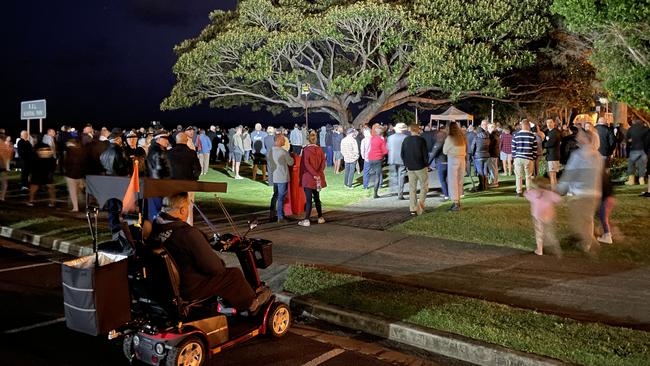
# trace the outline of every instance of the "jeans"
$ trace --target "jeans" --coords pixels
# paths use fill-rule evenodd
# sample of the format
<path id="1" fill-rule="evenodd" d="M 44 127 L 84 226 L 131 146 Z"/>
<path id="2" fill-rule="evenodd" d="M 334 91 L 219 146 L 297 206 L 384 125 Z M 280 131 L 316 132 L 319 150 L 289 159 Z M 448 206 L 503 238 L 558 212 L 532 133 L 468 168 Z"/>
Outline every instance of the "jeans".
<path id="1" fill-rule="evenodd" d="M 300 145 L 291 145 L 291 149 L 296 155 L 300 155 L 302 150 L 302 146 Z"/>
<path id="2" fill-rule="evenodd" d="M 600 201 L 599 209 L 598 213 L 599 219 L 603 228 L 604 234 L 610 233 L 609 217 L 612 209 L 614 205 L 614 199 L 611 197 L 606 197 Z"/>
<path id="3" fill-rule="evenodd" d="M 390 164 L 390 187 L 392 192 L 397 192 L 399 198 L 403 196 L 406 174 L 407 173 L 406 168 L 403 164 Z"/>
<path id="4" fill-rule="evenodd" d="M 439 181 L 441 185 L 442 192 L 444 197 L 449 197 L 449 188 L 447 180 L 448 172 L 448 164 L 447 162 L 441 163 L 443 162 L 436 162 L 436 168 L 438 176 Z"/>
<path id="5" fill-rule="evenodd" d="M 635 175 L 635 171 L 638 170 L 638 177 L 645 177 L 646 173 L 646 168 L 648 157 L 643 150 L 631 150 L 629 155 L 627 172 L 629 177 Z"/>
<path id="6" fill-rule="evenodd" d="M 284 200 L 287 194 L 288 183 L 274 183 L 274 197 L 277 197 L 277 201 L 275 203 L 276 207 L 277 219 L 280 220 L 284 218 L 284 212 L 283 208 Z M 276 194 L 277 191 L 277 196 Z"/>
<path id="7" fill-rule="evenodd" d="M 320 198 L 320 194 L 317 190 L 308 188 L 304 188 L 304 191 L 306 199 L 305 211 L 305 215 L 304 219 L 309 219 L 312 209 L 312 197 L 316 208 L 318 217 L 322 217 L 322 210 Z"/>
<path id="8" fill-rule="evenodd" d="M 476 159 L 474 160 L 475 164 L 475 168 L 479 179 L 479 190 L 486 189 L 487 187 L 488 165 L 488 159 Z"/>
<path id="9" fill-rule="evenodd" d="M 220 153 L 222 154 L 222 159 L 225 160 L 226 158 L 226 148 L 224 144 L 222 143 L 220 143 L 217 145 L 216 154 L 215 156 L 218 161 Z"/>
<path id="10" fill-rule="evenodd" d="M 162 203 L 163 199 L 162 197 L 155 197 L 151 198 L 147 198 L 147 219 L 151 222 L 153 223 L 155 219 L 158 215 L 159 214 L 162 207 Z"/>
<path id="11" fill-rule="evenodd" d="M 354 180 L 354 175 L 356 167 L 356 162 L 350 163 L 345 162 L 344 180 L 344 184 L 348 187 L 352 187 Z"/>
<path id="12" fill-rule="evenodd" d="M 378 191 L 381 186 L 383 182 L 382 160 L 370 160 L 368 162 L 370 174 L 369 175 L 370 178 L 374 178 L 374 196 L 378 195 Z"/>
<path id="13" fill-rule="evenodd" d="M 327 166 L 333 166 L 333 147 L 331 146 L 327 146 L 326 149 L 326 162 Z"/>
<path id="14" fill-rule="evenodd" d="M 466 161 L 464 157 L 448 156 L 448 162 L 447 167 L 448 171 L 447 176 L 447 180 L 449 192 L 449 196 L 453 203 L 459 203 L 460 197 L 463 193 L 464 179 L 466 168 Z"/>
<path id="15" fill-rule="evenodd" d="M 368 188 L 370 171 L 370 163 L 369 161 L 365 161 L 363 165 L 362 180 L 363 178 L 363 188 L 366 189 Z"/>

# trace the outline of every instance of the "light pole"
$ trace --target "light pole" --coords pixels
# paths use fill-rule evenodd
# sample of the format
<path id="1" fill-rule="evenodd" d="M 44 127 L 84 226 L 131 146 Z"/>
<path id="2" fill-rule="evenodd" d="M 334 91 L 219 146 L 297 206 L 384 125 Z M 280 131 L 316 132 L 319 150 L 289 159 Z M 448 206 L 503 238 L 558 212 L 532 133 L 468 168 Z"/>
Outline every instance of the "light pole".
<path id="1" fill-rule="evenodd" d="M 305 128 L 307 131 L 309 130 L 308 125 L 308 108 L 307 104 L 308 100 L 308 96 L 310 92 L 310 84 L 306 83 L 305 82 L 302 86 L 302 90 L 301 94 L 305 96 L 304 107 L 305 105 Z"/>
<path id="2" fill-rule="evenodd" d="M 491 114 L 490 123 L 494 123 L 494 101 L 491 101 Z"/>

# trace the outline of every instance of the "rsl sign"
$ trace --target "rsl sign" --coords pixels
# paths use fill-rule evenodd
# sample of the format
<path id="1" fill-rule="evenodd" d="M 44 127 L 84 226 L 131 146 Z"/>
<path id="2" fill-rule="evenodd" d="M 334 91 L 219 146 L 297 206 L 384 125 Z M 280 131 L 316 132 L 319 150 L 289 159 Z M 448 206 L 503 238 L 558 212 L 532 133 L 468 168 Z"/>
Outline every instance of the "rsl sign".
<path id="1" fill-rule="evenodd" d="M 27 120 L 27 128 L 28 134 L 30 131 L 30 123 L 32 119 L 39 119 L 39 132 L 42 133 L 42 120 L 46 118 L 46 100 L 44 99 L 39 100 L 25 101 L 21 102 L 21 120 Z"/>

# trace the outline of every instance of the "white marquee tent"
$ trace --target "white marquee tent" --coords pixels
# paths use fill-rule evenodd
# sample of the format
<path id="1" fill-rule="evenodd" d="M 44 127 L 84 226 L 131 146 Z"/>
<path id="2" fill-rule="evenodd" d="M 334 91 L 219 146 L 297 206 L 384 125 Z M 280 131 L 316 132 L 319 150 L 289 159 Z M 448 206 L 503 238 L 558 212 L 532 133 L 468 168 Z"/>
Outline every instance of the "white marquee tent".
<path id="1" fill-rule="evenodd" d="M 451 105 L 445 112 L 437 115 L 433 114 L 429 117 L 431 122 L 438 120 L 438 128 L 441 121 L 473 121 L 474 119 L 473 115 L 471 115 L 458 109 Z"/>

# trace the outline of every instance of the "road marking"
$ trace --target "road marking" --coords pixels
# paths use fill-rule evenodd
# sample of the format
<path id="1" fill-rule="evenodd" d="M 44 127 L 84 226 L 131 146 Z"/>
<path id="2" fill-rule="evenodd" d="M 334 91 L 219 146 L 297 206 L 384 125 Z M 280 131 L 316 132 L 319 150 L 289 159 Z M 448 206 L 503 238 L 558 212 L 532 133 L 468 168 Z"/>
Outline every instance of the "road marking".
<path id="1" fill-rule="evenodd" d="M 316 366 L 321 364 L 345 352 L 343 349 L 337 348 L 331 350 L 312 360 L 302 365 L 303 366 Z"/>
<path id="2" fill-rule="evenodd" d="M 59 323 L 65 321 L 65 317 L 61 317 L 56 319 L 31 325 L 27 326 L 4 331 L 4 334 L 13 334 L 33 329 L 37 328 L 51 325 Z"/>
<path id="3" fill-rule="evenodd" d="M 25 269 L 43 266 L 47 265 L 56 264 L 56 263 L 51 262 L 48 262 L 44 263 L 40 263 L 22 266 L 15 267 L 9 268 L 0 269 L 0 273 L 3 272 L 7 272 L 12 271 Z"/>

